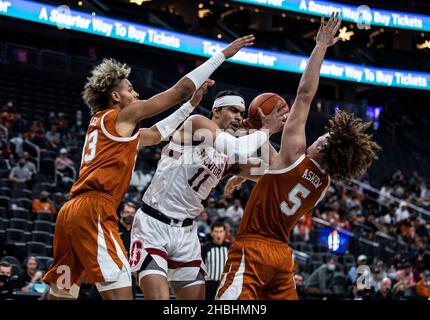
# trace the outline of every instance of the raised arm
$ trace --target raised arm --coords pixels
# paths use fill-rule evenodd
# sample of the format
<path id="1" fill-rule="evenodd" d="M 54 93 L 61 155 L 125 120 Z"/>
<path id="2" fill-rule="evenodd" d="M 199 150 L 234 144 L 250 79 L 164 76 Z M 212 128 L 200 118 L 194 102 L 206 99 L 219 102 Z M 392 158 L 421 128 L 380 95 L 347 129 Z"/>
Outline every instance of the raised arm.
<path id="1" fill-rule="evenodd" d="M 176 111 L 166 118 L 160 121 L 151 127 L 149 128 L 141 128 L 140 130 L 139 147 L 141 147 L 159 144 L 163 140 L 164 140 L 172 135 L 181 123 L 185 121 L 196 106 L 200 103 L 202 98 L 208 87 L 213 85 L 214 81 L 209 79 L 194 93 L 191 99 L 184 104 Z"/>
<path id="2" fill-rule="evenodd" d="M 296 97 L 288 118 L 283 130 L 280 152 L 272 167 L 273 169 L 283 168 L 293 163 L 301 155 L 305 152 L 306 144 L 305 128 L 311 104 L 318 87 L 320 75 L 320 71 L 327 48 L 337 43 L 340 39 L 336 35 L 342 21 L 338 17 L 338 13 L 332 14 L 327 24 L 324 21 L 324 17 L 321 17 L 321 25 L 316 38 L 316 45 L 312 52 L 300 81 Z"/>
<path id="3" fill-rule="evenodd" d="M 250 35 L 235 40 L 224 49 L 216 54 L 200 66 L 189 73 L 181 79 L 172 87 L 165 91 L 154 96 L 147 100 L 143 100 L 135 102 L 125 107 L 119 112 L 116 124 L 116 129 L 119 134 L 127 136 L 131 135 L 138 123 L 142 120 L 149 117 L 154 116 L 181 102 L 186 99 L 209 78 L 212 73 L 227 59 L 235 55 L 241 48 L 253 45 L 254 37 Z"/>

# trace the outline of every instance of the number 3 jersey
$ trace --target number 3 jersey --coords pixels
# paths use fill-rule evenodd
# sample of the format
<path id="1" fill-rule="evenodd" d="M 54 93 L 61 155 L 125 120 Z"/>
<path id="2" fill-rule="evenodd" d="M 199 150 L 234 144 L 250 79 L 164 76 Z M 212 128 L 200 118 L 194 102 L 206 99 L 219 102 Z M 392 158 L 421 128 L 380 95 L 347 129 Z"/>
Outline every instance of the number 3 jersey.
<path id="1" fill-rule="evenodd" d="M 276 170 L 267 170 L 265 174 L 261 177 L 252 191 L 249 199 L 247 203 L 243 217 L 239 227 L 237 236 L 246 236 L 268 238 L 279 240 L 283 242 L 288 242 L 291 231 L 300 218 L 314 208 L 319 201 L 323 198 L 330 184 L 330 176 L 320 167 L 318 163 L 303 154 L 300 158 L 287 168 Z"/>
<path id="2" fill-rule="evenodd" d="M 199 215 L 204 209 L 201 202 L 208 197 L 211 191 L 219 182 L 222 179 L 228 158 L 226 155 L 203 143 L 193 146 L 181 146 L 171 141 L 164 149 L 156 171 L 151 183 L 144 195 L 142 199 L 146 204 L 156 209 L 162 213 L 172 218 L 182 220 L 188 218 L 194 218 Z"/>
<path id="3" fill-rule="evenodd" d="M 92 117 L 88 128 L 82 153 L 82 157 L 79 177 L 72 187 L 71 192 L 72 196 L 91 191 L 95 191 L 105 193 L 111 196 L 115 203 L 119 204 L 122 200 L 127 190 L 135 164 L 138 151 L 139 137 L 139 131 L 131 137 L 121 137 L 116 131 L 115 126 L 117 117 L 120 109 L 107 109 L 97 113 Z"/>

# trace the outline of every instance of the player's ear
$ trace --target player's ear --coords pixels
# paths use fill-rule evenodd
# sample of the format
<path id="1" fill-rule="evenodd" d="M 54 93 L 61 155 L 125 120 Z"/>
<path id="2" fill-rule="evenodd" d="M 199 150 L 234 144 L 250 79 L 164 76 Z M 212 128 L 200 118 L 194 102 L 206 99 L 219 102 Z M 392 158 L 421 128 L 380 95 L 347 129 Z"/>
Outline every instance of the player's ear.
<path id="1" fill-rule="evenodd" d="M 120 98 L 119 91 L 115 90 L 112 90 L 110 94 L 111 99 L 116 103 L 119 103 L 120 102 Z"/>
<path id="2" fill-rule="evenodd" d="M 220 117 L 221 108 L 215 108 L 212 110 L 214 118 L 219 119 L 217 118 L 221 118 Z"/>

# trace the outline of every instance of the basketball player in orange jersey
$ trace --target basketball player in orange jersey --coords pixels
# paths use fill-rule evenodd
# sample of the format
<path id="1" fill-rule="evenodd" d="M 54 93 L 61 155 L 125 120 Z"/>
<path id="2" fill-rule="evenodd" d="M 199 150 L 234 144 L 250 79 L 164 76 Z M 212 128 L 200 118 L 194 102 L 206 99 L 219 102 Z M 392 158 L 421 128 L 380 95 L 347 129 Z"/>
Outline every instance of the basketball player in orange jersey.
<path id="1" fill-rule="evenodd" d="M 156 115 L 186 99 L 199 87 L 203 90 L 214 82 L 207 79 L 224 60 L 233 56 L 242 48 L 253 44 L 254 36 L 247 36 L 236 40 L 203 64 L 178 81 L 173 87 L 146 100 L 140 100 L 128 79 L 130 68 L 111 59 L 105 60 L 99 65 L 95 67 L 84 88 L 83 100 L 90 108 L 92 115 L 84 144 L 79 178 L 71 188 L 72 199 L 63 206 L 58 215 L 55 231 L 54 244 L 54 261 L 43 280 L 51 285 L 49 299 L 77 299 L 83 275 L 85 275 L 87 283 L 95 283 L 103 299 L 132 299 L 130 268 L 124 247 L 119 236 L 116 210 L 128 187 L 137 156 L 139 144 L 144 145 L 156 144 L 171 134 L 189 115 L 197 103 L 195 97 L 170 116 L 148 129 L 139 130 L 138 125 L 141 120 Z"/>
<path id="2" fill-rule="evenodd" d="M 327 133 L 317 139 L 310 147 L 306 148 L 305 127 L 312 100 L 318 88 L 320 70 L 327 48 L 335 44 L 339 39 L 336 35 L 341 23 L 337 14 L 332 14 L 327 24 L 321 18 L 321 25 L 316 38 L 316 45 L 311 55 L 299 85 L 296 98 L 284 127 L 280 150 L 271 162 L 268 170 L 259 179 L 250 196 L 236 237 L 228 253 L 228 258 L 216 297 L 218 299 L 298 299 L 294 283 L 292 249 L 287 245 L 290 233 L 297 221 L 321 200 L 330 184 L 330 177 L 351 179 L 363 173 L 376 157 L 379 147 L 365 131 L 370 124 L 341 111 L 331 120 Z M 232 178 L 229 188 L 236 183 L 239 178 Z"/>

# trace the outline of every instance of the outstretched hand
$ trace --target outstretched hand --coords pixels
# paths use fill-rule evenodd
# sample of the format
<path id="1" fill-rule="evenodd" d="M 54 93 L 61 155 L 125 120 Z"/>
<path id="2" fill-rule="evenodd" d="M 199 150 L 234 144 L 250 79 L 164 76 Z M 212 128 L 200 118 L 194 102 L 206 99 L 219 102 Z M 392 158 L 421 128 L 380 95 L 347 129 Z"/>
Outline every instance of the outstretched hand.
<path id="1" fill-rule="evenodd" d="M 238 51 L 244 47 L 252 46 L 254 43 L 255 37 L 252 35 L 248 35 L 237 39 L 232 42 L 225 48 L 222 51 L 226 59 L 233 57 Z"/>
<path id="2" fill-rule="evenodd" d="M 268 129 L 270 134 L 273 134 L 279 132 L 283 129 L 285 123 L 288 115 L 287 110 L 278 100 L 270 114 L 265 115 L 261 108 L 258 108 L 258 112 L 261 120 L 262 125 L 262 129 Z"/>
<path id="3" fill-rule="evenodd" d="M 242 184 L 246 181 L 246 179 L 238 176 L 232 176 L 228 181 L 224 189 L 224 195 L 228 195 L 232 194 L 234 190 L 238 190 L 240 189 Z"/>
<path id="4" fill-rule="evenodd" d="M 206 92 L 208 88 L 209 87 L 214 85 L 215 81 L 210 79 L 207 79 L 199 89 L 195 91 L 190 101 L 190 102 L 193 107 L 196 107 L 201 101 L 203 96 Z"/>
<path id="5" fill-rule="evenodd" d="M 332 13 L 330 18 L 326 24 L 325 21 L 324 16 L 321 17 L 321 25 L 318 32 L 316 37 L 316 41 L 318 45 L 322 45 L 328 47 L 333 45 L 337 43 L 341 38 L 336 36 L 339 29 L 342 21 L 339 17 L 339 12 Z"/>

